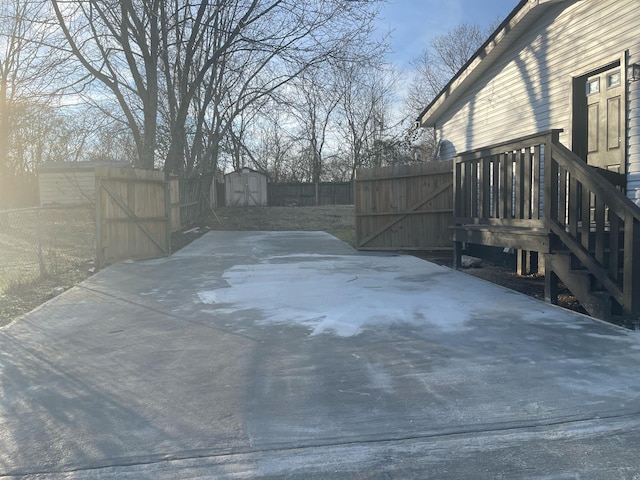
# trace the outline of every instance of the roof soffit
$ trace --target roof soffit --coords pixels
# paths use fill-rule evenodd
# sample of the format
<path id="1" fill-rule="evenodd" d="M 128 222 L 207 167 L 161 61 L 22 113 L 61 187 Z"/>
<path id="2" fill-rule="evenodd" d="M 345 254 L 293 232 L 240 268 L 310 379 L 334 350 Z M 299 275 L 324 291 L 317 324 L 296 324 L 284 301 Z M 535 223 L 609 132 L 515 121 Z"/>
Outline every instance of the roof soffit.
<path id="1" fill-rule="evenodd" d="M 457 100 L 465 93 L 469 86 L 479 79 L 546 11 L 553 6 L 562 3 L 570 4 L 580 0 L 523 0 L 514 10 L 465 65 L 450 81 L 432 102 L 418 117 L 417 122 L 421 127 L 433 127 L 442 114 Z"/>

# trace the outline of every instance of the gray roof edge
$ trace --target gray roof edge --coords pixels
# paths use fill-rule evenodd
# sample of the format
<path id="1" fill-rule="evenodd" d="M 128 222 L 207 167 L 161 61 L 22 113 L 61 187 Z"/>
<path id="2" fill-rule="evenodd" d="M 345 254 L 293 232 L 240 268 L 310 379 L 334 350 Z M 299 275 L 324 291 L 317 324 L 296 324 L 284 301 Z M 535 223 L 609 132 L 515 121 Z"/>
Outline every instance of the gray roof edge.
<path id="1" fill-rule="evenodd" d="M 573 2 L 577 0 L 521 0 L 520 2 L 459 71 L 451 79 L 433 100 L 420 114 L 416 120 L 417 125 L 423 127 L 433 127 L 443 112 L 466 91 L 469 86 L 483 73 L 488 70 L 515 41 L 536 21 L 552 6 L 564 2 Z"/>
<path id="2" fill-rule="evenodd" d="M 80 171 L 85 170 L 93 170 L 96 166 L 119 167 L 131 167 L 131 163 L 122 161 L 95 160 L 93 161 L 80 161 L 58 162 L 48 162 L 44 163 L 35 169 L 38 173 L 43 172 L 47 173 L 58 172 Z"/>

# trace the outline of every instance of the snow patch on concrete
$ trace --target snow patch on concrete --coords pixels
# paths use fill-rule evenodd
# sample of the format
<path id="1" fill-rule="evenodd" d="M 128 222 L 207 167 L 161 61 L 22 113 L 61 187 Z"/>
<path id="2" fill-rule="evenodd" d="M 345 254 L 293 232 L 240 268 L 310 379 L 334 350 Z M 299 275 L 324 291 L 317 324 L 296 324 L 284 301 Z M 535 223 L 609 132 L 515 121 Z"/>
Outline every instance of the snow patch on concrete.
<path id="1" fill-rule="evenodd" d="M 330 333 L 343 337 L 352 337 L 371 327 L 403 323 L 424 326 L 434 326 L 447 331 L 463 329 L 470 316 L 488 305 L 499 314 L 505 315 L 511 312 L 520 319 L 529 315 L 540 316 L 545 306 L 532 300 L 529 312 L 522 312 L 523 300 L 520 295 L 504 295 L 504 289 L 451 270 L 409 256 L 391 257 L 361 256 L 330 256 L 314 255 L 303 258 L 299 255 L 291 255 L 293 263 L 282 262 L 283 256 L 273 257 L 279 261 L 272 263 L 268 258 L 261 264 L 237 265 L 225 271 L 223 277 L 229 287 L 197 292 L 200 300 L 220 313 L 232 314 L 244 310 L 259 310 L 263 316 L 259 321 L 265 324 L 295 324 L 308 328 L 311 335 Z"/>

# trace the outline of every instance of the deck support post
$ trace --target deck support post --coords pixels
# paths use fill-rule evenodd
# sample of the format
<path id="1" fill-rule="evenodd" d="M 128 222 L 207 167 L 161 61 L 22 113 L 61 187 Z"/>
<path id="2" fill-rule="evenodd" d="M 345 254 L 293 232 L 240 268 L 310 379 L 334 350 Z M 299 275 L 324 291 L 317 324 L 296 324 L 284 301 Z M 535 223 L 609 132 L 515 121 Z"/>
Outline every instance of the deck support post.
<path id="1" fill-rule="evenodd" d="M 539 275 L 545 275 L 546 269 L 546 255 L 544 254 L 538 254 L 537 257 L 537 269 L 536 273 Z"/>
<path id="2" fill-rule="evenodd" d="M 552 269 L 547 268 L 545 274 L 545 301 L 552 304 L 557 305 L 558 303 L 558 285 L 559 281 L 558 277 Z"/>
<path id="3" fill-rule="evenodd" d="M 452 243 L 454 244 L 453 253 L 453 269 L 456 270 L 460 270 L 461 266 L 462 253 L 463 247 L 463 242 L 455 241 Z"/>
<path id="4" fill-rule="evenodd" d="M 516 268 L 516 273 L 518 276 L 527 275 L 530 269 L 530 265 L 528 257 L 528 251 L 519 249 L 516 252 L 516 261 L 517 259 Z"/>
<path id="5" fill-rule="evenodd" d="M 538 269 L 538 252 L 518 249 L 517 252 L 517 275 L 527 275 L 537 273 Z"/>

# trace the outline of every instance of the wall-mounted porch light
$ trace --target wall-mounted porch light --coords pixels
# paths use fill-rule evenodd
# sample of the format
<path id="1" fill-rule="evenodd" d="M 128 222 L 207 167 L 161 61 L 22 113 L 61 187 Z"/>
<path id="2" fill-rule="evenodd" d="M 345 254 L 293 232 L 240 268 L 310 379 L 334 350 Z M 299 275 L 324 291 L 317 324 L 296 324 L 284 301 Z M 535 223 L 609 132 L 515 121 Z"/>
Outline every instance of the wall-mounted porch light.
<path id="1" fill-rule="evenodd" d="M 635 82 L 636 81 L 640 81 L 640 65 L 639 63 L 635 63 L 628 66 L 627 75 L 628 80 L 631 81 Z"/>

